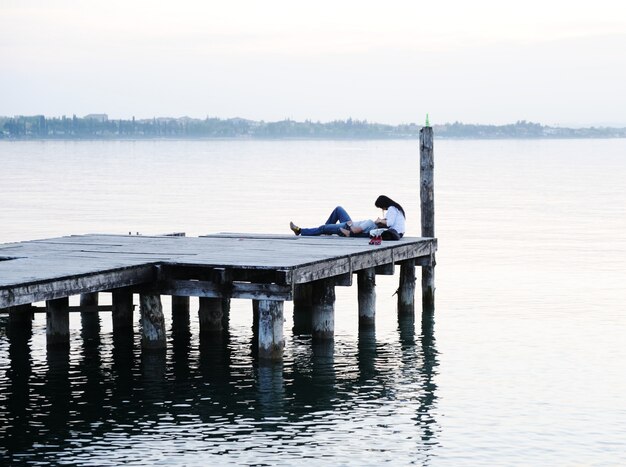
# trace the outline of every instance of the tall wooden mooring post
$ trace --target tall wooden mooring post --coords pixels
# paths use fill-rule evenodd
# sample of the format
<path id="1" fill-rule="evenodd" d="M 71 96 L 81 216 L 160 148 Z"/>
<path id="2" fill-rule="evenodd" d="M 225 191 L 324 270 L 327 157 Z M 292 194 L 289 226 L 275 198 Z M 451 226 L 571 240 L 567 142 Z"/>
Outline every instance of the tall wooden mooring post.
<path id="1" fill-rule="evenodd" d="M 435 238 L 434 182 L 434 146 L 433 141 L 434 137 L 432 127 L 426 126 L 420 130 L 420 194 L 421 216 L 421 237 Z M 433 252 L 430 259 L 430 264 L 427 264 L 422 267 L 422 295 L 423 313 L 430 313 L 434 312 L 435 289 L 435 253 Z"/>

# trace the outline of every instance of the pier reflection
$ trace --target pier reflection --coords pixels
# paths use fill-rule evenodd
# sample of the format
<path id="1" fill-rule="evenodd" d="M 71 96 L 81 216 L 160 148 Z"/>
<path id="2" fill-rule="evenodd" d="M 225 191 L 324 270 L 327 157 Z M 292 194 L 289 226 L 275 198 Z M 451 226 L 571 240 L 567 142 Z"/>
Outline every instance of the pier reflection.
<path id="1" fill-rule="evenodd" d="M 66 347 L 51 348 L 46 352 L 47 370 L 41 386 L 34 387 L 41 388 L 37 398 L 42 401 L 37 408 L 37 415 L 43 421 L 35 436 L 42 442 L 61 447 L 68 437 L 71 423 L 77 420 L 92 419 L 93 413 L 83 414 L 81 408 L 83 404 L 73 400 L 72 380 L 70 378 L 70 349 Z"/>
<path id="2" fill-rule="evenodd" d="M 434 315 L 430 313 L 422 313 L 421 332 L 418 343 L 415 342 L 415 318 L 411 316 L 400 316 L 398 325 L 401 347 L 401 356 L 404 373 L 417 371 L 418 375 L 419 392 L 416 396 L 418 402 L 414 419 L 415 424 L 419 431 L 421 442 L 417 443 L 416 450 L 422 454 L 421 458 L 428 458 L 434 446 L 438 445 L 437 436 L 440 430 L 436 420 L 435 413 L 437 385 L 434 381 L 438 364 L 438 356 L 434 332 Z M 415 365 L 416 360 L 421 363 Z"/>
<path id="3" fill-rule="evenodd" d="M 30 326 L 17 326 L 5 322 L 1 329 L 6 332 L 2 337 L 8 340 L 8 351 L 9 365 L 4 376 L 10 382 L 7 392 L 3 391 L 6 398 L 6 409 L 0 408 L 0 433 L 5 440 L 5 448 L 12 452 L 18 452 L 27 446 L 24 441 L 29 438 L 30 426 L 30 415 L 29 382 L 32 372 L 32 360 L 30 346 L 32 331 Z M 2 403 L 0 397 L 0 407 Z"/>
<path id="4" fill-rule="evenodd" d="M 416 457 L 423 460 L 437 443 L 439 429 L 436 417 L 437 390 L 436 379 L 438 363 L 433 322 L 423 323 L 420 334 L 412 317 L 402 316 L 395 333 L 378 336 L 375 330 L 360 330 L 357 340 L 344 339 L 313 341 L 310 335 L 290 336 L 284 362 L 260 362 L 248 351 L 255 338 L 251 333 L 235 334 L 217 333 L 195 338 L 187 325 L 172 326 L 167 350 L 142 351 L 138 335 L 113 333 L 100 336 L 75 336 L 69 349 L 33 350 L 30 335 L 0 335 L 8 352 L 7 367 L 2 368 L 0 411 L 3 451 L 7 453 L 9 462 L 18 459 L 59 462 L 75 453 L 84 452 L 96 440 L 111 444 L 114 462 L 124 463 L 125 448 L 139 449 L 164 437 L 175 437 L 182 433 L 196 441 L 194 445 L 200 453 L 204 447 L 230 452 L 267 446 L 267 435 L 272 437 L 278 450 L 289 447 L 303 452 L 311 447 L 310 440 L 333 430 L 347 443 L 353 426 L 388 426 L 402 430 L 403 438 L 412 440 Z M 378 427 L 363 436 L 380 436 Z M 405 417 L 407 404 L 412 407 L 413 416 Z"/>

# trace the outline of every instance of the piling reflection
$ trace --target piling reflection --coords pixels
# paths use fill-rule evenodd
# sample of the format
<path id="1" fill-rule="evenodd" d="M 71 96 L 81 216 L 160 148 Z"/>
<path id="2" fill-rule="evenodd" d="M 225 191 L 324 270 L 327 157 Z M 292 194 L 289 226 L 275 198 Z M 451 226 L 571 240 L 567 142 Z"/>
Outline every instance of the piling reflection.
<path id="1" fill-rule="evenodd" d="M 35 435 L 40 439 L 54 446 L 61 446 L 68 437 L 70 426 L 70 420 L 76 420 L 78 405 L 72 399 L 72 383 L 70 379 L 70 349 L 66 347 L 50 348 L 46 353 L 47 369 L 41 389 L 42 394 L 40 398 L 47 407 L 46 411 L 41 414 L 42 426 Z M 94 414 L 81 414 L 77 417 L 83 420 Z"/>
<path id="2" fill-rule="evenodd" d="M 178 379 L 185 379 L 189 378 L 190 372 L 190 362 L 191 342 L 190 319 L 188 311 L 183 313 L 173 313 L 172 317 L 171 338 L 170 344 L 172 351 L 172 360 L 173 370 Z"/>
<path id="3" fill-rule="evenodd" d="M 429 452 L 438 444 L 437 437 L 439 430 L 435 416 L 436 396 L 437 386 L 434 380 L 438 363 L 438 356 L 435 344 L 434 329 L 434 315 L 430 313 L 422 313 L 421 332 L 419 339 L 419 348 L 415 344 L 415 320 L 413 316 L 404 316 L 399 318 L 399 328 L 402 356 L 402 361 L 405 371 L 412 371 L 418 358 L 420 363 L 417 367 L 420 391 L 417 397 L 418 404 L 414 420 L 420 434 L 421 441 L 417 446 L 417 451 L 427 458 L 429 457 Z"/>
<path id="4" fill-rule="evenodd" d="M 97 402 L 105 400 L 105 388 L 104 383 L 105 377 L 102 371 L 103 348 L 100 333 L 100 321 L 97 313 L 88 313 L 88 321 L 82 319 L 81 338 L 82 347 L 75 349 L 71 349 L 72 355 L 77 355 L 79 359 L 77 366 L 81 369 L 80 376 L 76 375 L 72 380 L 72 384 L 76 384 L 76 377 L 80 377 L 81 391 L 72 395 L 72 401 L 75 405 L 76 416 L 82 420 L 89 420 L 101 413 L 101 403 Z"/>
<path id="5" fill-rule="evenodd" d="M 375 379 L 377 375 L 375 363 L 377 354 L 376 339 L 376 333 L 374 329 L 364 330 L 359 330 L 358 341 L 358 355 L 357 355 L 359 374 L 359 380 L 363 383 L 371 379 Z"/>
<path id="6" fill-rule="evenodd" d="M 256 380 L 257 384 L 257 401 L 259 409 L 258 415 L 264 419 L 271 418 L 279 418 L 284 416 L 285 404 L 285 384 L 283 372 L 283 362 L 262 361 L 258 363 Z M 266 426 L 264 429 L 270 428 Z"/>
<path id="7" fill-rule="evenodd" d="M 119 463 L 124 463 L 124 448 L 137 449 L 137 443 L 153 443 L 162 437 L 176 437 L 182 431 L 196 441 L 199 451 L 205 442 L 229 452 L 243 449 L 241 442 L 253 449 L 268 445 L 261 433 L 271 436 L 279 450 L 283 440 L 293 449 L 309 449 L 311 439 L 337 429 L 340 437 L 348 435 L 353 422 L 375 427 L 402 423 L 403 437 L 415 440 L 416 456 L 425 459 L 437 443 L 438 425 L 435 417 L 437 356 L 432 321 L 417 334 L 415 322 L 410 316 L 402 316 L 398 323 L 397 334 L 378 336 L 375 330 L 361 330 L 356 340 L 340 336 L 338 340 L 313 341 L 310 335 L 291 336 L 283 362 L 260 362 L 248 351 L 254 338 L 253 333 L 232 336 L 227 332 L 193 338 L 188 326 L 172 327 L 167 349 L 163 351 L 142 351 L 139 336 L 126 333 L 105 334 L 98 339 L 75 336 L 69 349 L 52 349 L 45 353 L 32 352 L 28 335 L 8 340 L 8 363 L 0 388 L 7 398 L 0 400 L 3 440 L 0 448 L 14 455 L 21 455 L 31 461 L 58 461 L 74 449 L 87 449 L 93 440 L 113 439 Z M 402 416 L 408 403 L 414 409 L 412 418 Z M 184 427 L 192 421 L 193 431 Z"/>
<path id="8" fill-rule="evenodd" d="M 6 407 L 1 407 L 2 403 L 0 401 L 0 432 L 5 440 L 7 449 L 11 452 L 18 452 L 26 447 L 25 440 L 29 438 L 30 426 L 29 414 L 30 410 L 29 389 L 29 381 L 32 371 L 32 361 L 30 347 L 30 340 L 32 335 L 31 326 L 22 327 L 16 326 L 9 322 L 7 327 L 2 326 L 2 330 L 7 329 L 4 337 L 8 337 L 9 343 L 8 350 L 9 366 L 6 372 L 5 376 L 10 383 L 8 390 L 5 394 L 6 400 Z"/>
<path id="9" fill-rule="evenodd" d="M 230 385 L 232 368 L 231 359 L 230 336 L 228 332 L 224 332 L 201 336 L 199 343 L 197 368 L 195 374 L 192 369 L 191 377 L 197 376 L 198 387 L 194 384 L 185 387 L 189 389 L 196 387 L 198 391 L 193 396 L 194 406 L 201 420 L 207 423 L 212 423 L 216 417 L 229 413 L 229 418 L 234 418 L 233 410 L 238 410 L 232 399 L 233 389 Z M 181 377 L 181 382 L 183 374 L 178 374 L 177 377 Z"/>

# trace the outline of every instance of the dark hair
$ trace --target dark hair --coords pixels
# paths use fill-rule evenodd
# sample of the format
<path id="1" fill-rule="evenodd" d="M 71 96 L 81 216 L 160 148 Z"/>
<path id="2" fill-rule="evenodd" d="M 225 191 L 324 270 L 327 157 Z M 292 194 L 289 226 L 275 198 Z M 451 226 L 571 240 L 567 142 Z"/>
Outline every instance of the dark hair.
<path id="1" fill-rule="evenodd" d="M 388 208 L 393 206 L 399 210 L 406 219 L 406 215 L 404 210 L 400 204 L 394 201 L 388 197 L 384 195 L 380 195 L 375 202 L 375 206 L 379 208 L 387 210 Z"/>

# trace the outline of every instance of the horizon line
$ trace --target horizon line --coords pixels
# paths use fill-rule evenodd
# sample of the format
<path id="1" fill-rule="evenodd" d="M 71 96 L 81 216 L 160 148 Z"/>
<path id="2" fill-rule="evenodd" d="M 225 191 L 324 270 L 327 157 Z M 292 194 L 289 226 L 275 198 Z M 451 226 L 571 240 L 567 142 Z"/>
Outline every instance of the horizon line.
<path id="1" fill-rule="evenodd" d="M 262 119 L 258 120 L 242 117 L 223 117 L 206 115 L 205 117 L 191 117 L 187 115 L 183 115 L 178 117 L 166 116 L 157 116 L 136 118 L 134 115 L 129 118 L 109 118 L 107 113 L 102 112 L 100 113 L 90 113 L 80 116 L 73 114 L 69 117 L 65 114 L 61 115 L 31 114 L 32 115 L 20 114 L 16 114 L 12 116 L 4 115 L 0 115 L 0 119 L 35 118 L 39 117 L 50 118 L 75 118 L 84 119 L 100 117 L 105 117 L 106 120 L 115 121 L 130 121 L 135 120 L 142 121 L 158 119 L 163 120 L 194 120 L 201 121 L 213 119 L 225 121 L 239 120 L 251 122 L 264 123 L 275 123 L 288 121 L 292 121 L 298 123 L 304 123 L 309 122 L 313 123 L 326 124 L 351 121 L 376 125 L 384 125 L 396 127 L 406 125 L 427 126 L 414 122 L 405 122 L 396 124 L 349 117 L 342 119 L 337 119 L 324 121 L 311 119 L 297 120 L 290 117 L 286 117 L 276 120 L 268 120 Z M 524 124 L 539 125 L 543 127 L 567 129 L 602 128 L 611 129 L 622 129 L 626 128 L 625 123 L 570 124 L 559 124 L 561 123 L 548 124 L 522 119 L 516 120 L 518 121 L 505 123 L 482 123 L 457 121 L 440 123 L 429 122 L 429 126 L 442 126 L 458 124 L 464 125 L 487 126 L 499 127 L 504 126 Z"/>

